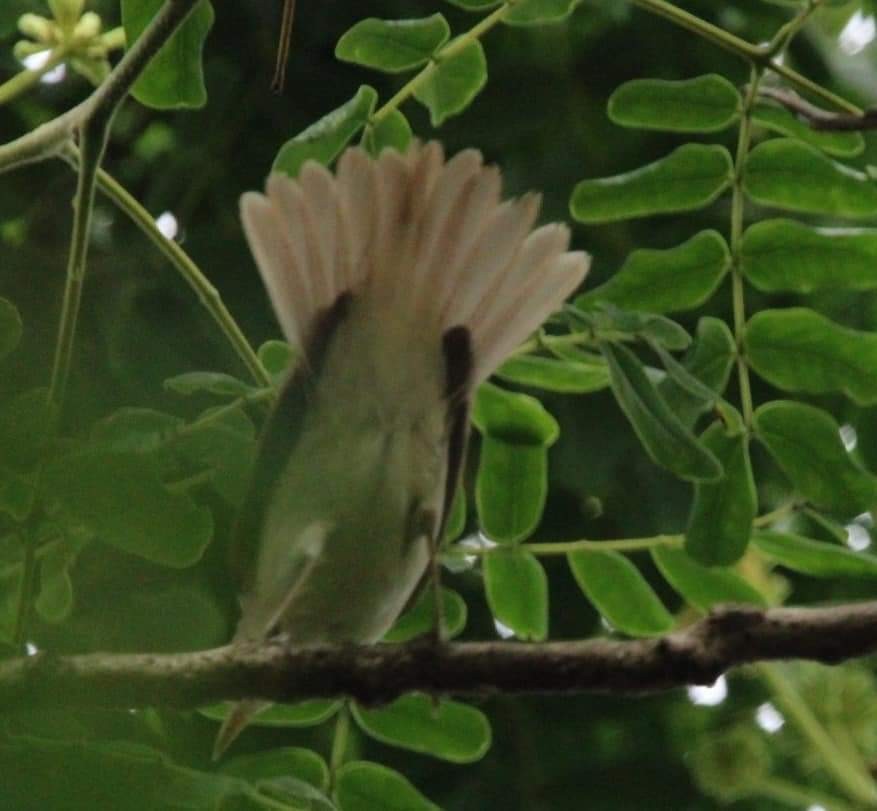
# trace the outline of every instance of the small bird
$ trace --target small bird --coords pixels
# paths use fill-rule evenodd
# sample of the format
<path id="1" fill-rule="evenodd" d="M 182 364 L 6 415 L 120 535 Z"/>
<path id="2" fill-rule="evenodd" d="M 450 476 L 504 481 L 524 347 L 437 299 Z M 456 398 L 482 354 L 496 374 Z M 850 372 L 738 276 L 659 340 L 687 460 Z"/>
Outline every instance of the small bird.
<path id="1" fill-rule="evenodd" d="M 468 405 L 473 390 L 579 286 L 590 267 L 588 254 L 568 251 L 569 228 L 555 223 L 534 229 L 541 199 L 533 193 L 502 203 L 500 170 L 483 164 L 480 152 L 468 148 L 447 161 L 439 142 L 415 143 L 404 153 L 387 148 L 374 160 L 360 147 L 345 150 L 334 174 L 315 162 L 305 162 L 296 181 L 277 173 L 268 178 L 265 194 L 244 193 L 241 203 L 243 227 L 283 333 L 302 360 L 281 391 L 264 431 L 251 486 L 235 531 L 238 564 L 243 570 L 240 619 L 233 643 L 254 643 L 284 633 L 290 645 L 378 642 L 395 622 L 433 561 L 460 475 L 468 436 Z M 218 733 L 213 756 L 218 757 L 266 702 L 247 699 L 237 704 Z"/>

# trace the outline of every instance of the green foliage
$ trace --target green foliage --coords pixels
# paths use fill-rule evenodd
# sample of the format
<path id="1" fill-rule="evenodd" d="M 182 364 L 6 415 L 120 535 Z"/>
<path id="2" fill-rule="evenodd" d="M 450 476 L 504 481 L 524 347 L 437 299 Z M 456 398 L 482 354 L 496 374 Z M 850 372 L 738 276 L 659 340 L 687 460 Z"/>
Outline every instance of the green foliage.
<path id="1" fill-rule="evenodd" d="M 354 704 L 352 708 L 353 717 L 365 733 L 381 742 L 431 756 L 454 763 L 468 763 L 480 760 L 490 747 L 491 734 L 489 722 L 482 712 L 465 704 L 449 700 L 436 700 L 425 694 L 408 694 L 384 707 L 369 709 Z"/>
<path id="2" fill-rule="evenodd" d="M 346 764 L 338 771 L 334 795 L 340 811 L 376 811 L 383 808 L 389 811 L 439 811 L 438 807 L 426 799 L 407 779 L 397 772 L 379 764 L 362 761 L 353 761 Z"/>
<path id="3" fill-rule="evenodd" d="M 435 602 L 433 589 L 425 587 L 413 606 L 400 616 L 392 628 L 385 635 L 383 641 L 393 643 L 403 643 L 426 635 L 433 630 L 435 617 Z M 443 629 L 448 638 L 454 638 L 462 632 L 466 625 L 468 609 L 464 600 L 458 593 L 450 589 L 443 588 L 441 594 Z"/>
<path id="4" fill-rule="evenodd" d="M 635 170 L 612 177 L 582 181 L 575 187 L 570 204 L 570 210 L 574 218 L 583 223 L 604 223 L 637 217 L 694 210 L 704 207 L 717 198 L 728 186 L 731 181 L 733 163 L 730 155 L 725 148 L 717 145 L 687 144 L 679 147 L 666 157 Z"/>
<path id="5" fill-rule="evenodd" d="M 366 19 L 359 22 L 341 37 L 335 49 L 335 55 L 339 59 L 390 73 L 396 73 L 411 70 L 425 64 L 450 37 L 450 29 L 444 17 L 440 13 L 421 19 L 393 20 Z"/>
<path id="6" fill-rule="evenodd" d="M 745 343 L 747 360 L 754 370 L 777 387 L 787 391 L 815 393 L 843 392 L 859 404 L 869 404 L 877 401 L 877 335 L 841 327 L 815 312 L 805 308 L 789 308 L 782 310 L 765 310 L 756 314 L 747 325 Z"/>
<path id="7" fill-rule="evenodd" d="M 207 97 L 202 68 L 202 52 L 206 39 L 214 20 L 214 13 L 210 0 L 201 0 L 182 26 L 165 44 L 138 79 L 132 92 L 135 98 L 143 104 L 156 109 L 199 108 L 206 104 Z M 122 0 L 121 5 L 123 25 L 129 47 L 133 45 L 163 4 L 163 0 Z"/>
<path id="8" fill-rule="evenodd" d="M 489 554 L 484 561 L 484 578 L 487 601 L 495 619 L 511 630 L 517 637 L 524 640 L 541 641 L 548 636 L 548 584 L 545 571 L 536 557 L 529 553 L 514 548 Z"/>
<path id="9" fill-rule="evenodd" d="M 466 45 L 454 53 L 441 58 L 434 69 L 414 91 L 414 96 L 429 110 L 431 123 L 435 127 L 441 126 L 449 117 L 459 114 L 468 107 L 487 82 L 487 62 L 483 47 L 476 41 Z"/>
<path id="10" fill-rule="evenodd" d="M 819 228 L 784 219 L 755 222 L 744 234 L 741 247 L 741 271 L 754 286 L 765 292 L 791 291 L 804 294 L 822 290 L 842 289 L 863 291 L 877 288 L 877 229 L 857 229 Z"/>
<path id="11" fill-rule="evenodd" d="M 664 250 L 643 249 L 632 252 L 620 270 L 605 283 L 579 297 L 576 304 L 585 308 L 590 302 L 609 302 L 621 308 L 646 311 L 654 313 L 665 313 L 686 310 L 700 306 L 712 296 L 731 265 L 731 259 L 725 239 L 714 230 L 701 232 L 677 247 Z"/>
<path id="12" fill-rule="evenodd" d="M 679 132 L 715 132 L 729 127 L 739 116 L 741 100 L 735 87 L 720 75 L 711 74 L 681 81 L 671 81 L 652 79 L 638 79 L 623 84 L 614 91 L 608 102 L 608 115 L 613 122 L 621 126 Z"/>
<path id="13" fill-rule="evenodd" d="M 377 99 L 377 93 L 371 86 L 363 85 L 358 90 L 355 96 L 340 107 L 325 116 L 285 143 L 279 150 L 273 163 L 272 170 L 295 177 L 304 163 L 310 159 L 326 165 L 331 162 L 366 124 L 374 109 Z"/>
<path id="14" fill-rule="evenodd" d="M 612 627 L 632 636 L 650 636 L 662 634 L 672 629 L 675 623 L 672 617 L 647 581 L 633 564 L 620 553 L 609 551 L 583 550 L 568 554 L 567 558 L 574 577 L 585 595 Z"/>
<path id="15" fill-rule="evenodd" d="M 744 187 L 751 199 L 759 203 L 794 211 L 843 217 L 868 217 L 877 214 L 877 187 L 865 173 L 858 172 L 825 156 L 817 149 L 794 139 L 774 139 L 761 144 L 750 153 L 746 163 Z"/>
<path id="16" fill-rule="evenodd" d="M 757 512 L 757 497 L 748 449 L 748 439 L 743 433 L 728 431 L 722 422 L 718 421 L 710 425 L 701 437 L 701 442 L 719 461 L 723 469 L 723 477 L 716 482 L 695 482 L 694 496 L 685 537 L 685 550 L 691 557 L 706 565 L 728 565 L 740 559 L 746 551 L 753 520 Z"/>
<path id="17" fill-rule="evenodd" d="M 865 142 L 860 132 L 842 132 L 820 131 L 809 126 L 783 107 L 761 103 L 755 105 L 752 115 L 753 122 L 758 125 L 778 134 L 791 137 L 815 147 L 832 156 L 844 158 L 854 157 L 864 152 Z"/>
<path id="18" fill-rule="evenodd" d="M 656 464 L 664 466 L 681 478 L 692 481 L 715 481 L 723 474 L 721 464 L 712 452 L 697 440 L 669 408 L 634 354 L 624 346 L 614 346 L 607 344 L 603 348 L 610 370 L 613 391 L 620 407 L 628 419 L 646 451 Z"/>
<path id="19" fill-rule="evenodd" d="M 293 704 L 283 705 L 276 704 L 266 708 L 257 714 L 251 722 L 257 726 L 291 728 L 315 726 L 323 723 L 335 715 L 341 706 L 341 701 L 322 699 L 312 699 Z M 199 712 L 208 718 L 219 721 L 225 720 L 233 705 L 226 703 L 199 708 Z"/>
<path id="20" fill-rule="evenodd" d="M 877 478 L 863 468 L 847 452 L 842 442 L 838 425 L 826 411 L 807 405 L 789 401 L 774 401 L 761 406 L 754 415 L 755 434 L 764 444 L 798 491 L 814 505 L 843 516 L 851 516 L 871 509 L 877 502 Z"/>
<path id="21" fill-rule="evenodd" d="M 706 566 L 699 563 L 682 550 L 670 548 L 666 546 L 656 546 L 651 549 L 652 558 L 663 576 L 683 599 L 696 608 L 705 612 L 714 606 L 726 603 L 748 603 L 761 606 L 767 605 L 764 596 L 745 579 L 729 568 L 714 566 Z"/>

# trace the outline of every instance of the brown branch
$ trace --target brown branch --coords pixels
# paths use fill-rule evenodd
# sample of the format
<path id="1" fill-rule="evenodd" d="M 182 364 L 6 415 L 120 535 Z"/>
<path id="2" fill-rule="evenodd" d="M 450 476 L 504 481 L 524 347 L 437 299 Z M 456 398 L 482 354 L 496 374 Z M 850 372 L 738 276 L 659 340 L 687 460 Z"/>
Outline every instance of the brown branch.
<path id="1" fill-rule="evenodd" d="M 824 131 L 863 131 L 877 128 L 877 110 L 871 109 L 865 111 L 860 115 L 853 115 L 830 112 L 810 103 L 793 91 L 782 88 L 764 86 L 759 89 L 759 95 L 777 102 L 806 121 L 812 129 Z"/>
<path id="2" fill-rule="evenodd" d="M 436 646 L 426 643 L 289 650 L 278 640 L 258 647 L 222 648 L 197 653 L 120 655 L 96 654 L 62 657 L 44 653 L 0 663 L 0 712 L 24 706 L 134 707 L 160 705 L 190 708 L 226 699 L 258 697 L 280 701 L 347 695 L 369 704 L 380 703 L 411 690 L 460 695 L 488 695 L 494 693 L 567 693 L 591 691 L 631 694 L 664 690 L 688 684 L 709 683 L 729 668 L 757 661 L 804 658 L 831 664 L 877 651 L 877 601 L 826 608 L 780 608 L 768 610 L 737 606 L 722 607 L 689 628 L 659 639 L 626 641 L 599 639 L 534 645 L 502 642 L 467 642 Z"/>

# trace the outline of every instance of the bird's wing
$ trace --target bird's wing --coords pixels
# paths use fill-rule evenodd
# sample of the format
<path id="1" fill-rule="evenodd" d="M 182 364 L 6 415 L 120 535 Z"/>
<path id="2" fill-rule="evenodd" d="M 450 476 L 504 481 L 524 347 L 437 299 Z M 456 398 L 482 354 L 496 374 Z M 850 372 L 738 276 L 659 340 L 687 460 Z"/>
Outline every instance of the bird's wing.
<path id="1" fill-rule="evenodd" d="M 300 437 L 303 421 L 309 401 L 313 396 L 331 339 L 347 314 L 350 298 L 347 293 L 341 295 L 324 314 L 313 333 L 304 359 L 282 389 L 273 410 L 264 426 L 249 488 L 235 526 L 231 548 L 232 570 L 237 573 L 239 589 L 245 603 L 247 593 L 251 590 L 266 505 L 281 473 Z M 303 557 L 302 566 L 307 562 Z"/>

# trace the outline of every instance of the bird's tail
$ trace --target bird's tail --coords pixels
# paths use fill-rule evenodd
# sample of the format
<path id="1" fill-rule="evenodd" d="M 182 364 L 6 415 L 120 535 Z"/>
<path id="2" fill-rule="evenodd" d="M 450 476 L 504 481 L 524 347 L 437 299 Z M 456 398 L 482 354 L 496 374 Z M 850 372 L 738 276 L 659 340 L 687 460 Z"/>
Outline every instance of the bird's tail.
<path id="1" fill-rule="evenodd" d="M 291 344 L 306 349 L 317 319 L 345 292 L 368 299 L 377 320 L 420 334 L 434 331 L 439 338 L 452 327 L 465 326 L 472 338 L 474 384 L 482 381 L 577 288 L 588 271 L 589 257 L 583 252 L 568 252 L 569 232 L 565 225 L 552 224 L 533 229 L 541 200 L 534 193 L 501 203 L 501 178 L 498 168 L 484 165 L 479 151 L 468 149 L 446 161 L 439 142 L 415 143 L 404 154 L 387 148 L 374 160 L 362 148 L 349 148 L 341 157 L 334 175 L 316 162 L 305 162 L 297 179 L 274 173 L 267 181 L 266 194 L 246 193 L 241 204 L 245 231 L 284 333 Z"/>
<path id="2" fill-rule="evenodd" d="M 234 704 L 230 713 L 224 721 L 215 739 L 212 757 L 214 761 L 218 760 L 253 718 L 260 711 L 270 705 L 271 703 L 256 699 L 240 701 Z"/>

